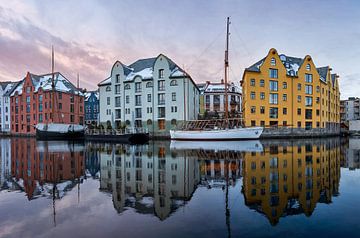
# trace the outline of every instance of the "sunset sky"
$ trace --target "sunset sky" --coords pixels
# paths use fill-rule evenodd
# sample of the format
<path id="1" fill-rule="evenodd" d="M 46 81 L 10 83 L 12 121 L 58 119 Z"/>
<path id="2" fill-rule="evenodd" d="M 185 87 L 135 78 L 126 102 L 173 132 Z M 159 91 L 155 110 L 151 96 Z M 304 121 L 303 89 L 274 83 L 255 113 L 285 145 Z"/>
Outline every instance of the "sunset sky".
<path id="1" fill-rule="evenodd" d="M 219 81 L 223 75 L 223 63 L 225 40 L 226 17 L 231 16 L 230 59 L 230 81 L 240 81 L 244 69 L 265 56 L 272 47 L 277 49 L 279 53 L 297 57 L 311 55 L 317 67 L 330 65 L 340 76 L 341 98 L 360 95 L 359 83 L 360 79 L 360 1 L 324 0 L 305 0 L 299 1 L 277 0 L 239 0 L 235 1 L 199 0 L 170 1 L 160 0 L 99 1 L 94 0 L 72 1 L 36 1 L 0 0 L 0 81 L 21 80 L 28 71 L 37 74 L 49 73 L 51 69 L 51 44 L 55 49 L 55 70 L 61 72 L 75 84 L 76 73 L 80 74 L 80 86 L 95 90 L 98 83 L 109 76 L 112 65 L 117 59 L 126 64 L 130 64 L 137 59 L 155 57 L 161 53 L 166 55 L 188 71 L 196 82 Z"/>

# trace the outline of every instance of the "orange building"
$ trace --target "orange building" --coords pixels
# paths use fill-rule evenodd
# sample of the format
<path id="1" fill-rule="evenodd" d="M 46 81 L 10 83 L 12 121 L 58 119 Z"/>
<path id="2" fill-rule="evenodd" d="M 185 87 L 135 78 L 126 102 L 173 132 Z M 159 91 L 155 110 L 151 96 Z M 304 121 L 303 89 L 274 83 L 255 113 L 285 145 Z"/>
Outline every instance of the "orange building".
<path id="1" fill-rule="evenodd" d="M 11 134 L 28 134 L 33 135 L 36 133 L 35 126 L 38 123 L 48 123 L 52 122 L 59 123 L 64 123 L 83 124 L 84 118 L 84 97 L 82 92 L 60 73 L 54 73 L 54 77 L 55 93 L 52 89 L 52 74 L 40 75 L 35 75 L 28 72 L 25 78 L 12 91 L 10 95 L 11 117 Z"/>

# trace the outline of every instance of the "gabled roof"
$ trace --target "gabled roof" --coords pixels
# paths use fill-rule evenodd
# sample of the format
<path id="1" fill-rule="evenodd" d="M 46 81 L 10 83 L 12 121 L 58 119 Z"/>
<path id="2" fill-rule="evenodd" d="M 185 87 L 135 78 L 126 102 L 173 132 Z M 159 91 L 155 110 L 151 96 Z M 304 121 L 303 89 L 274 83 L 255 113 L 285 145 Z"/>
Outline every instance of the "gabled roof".
<path id="1" fill-rule="evenodd" d="M 21 85 L 24 80 L 23 78 L 23 80 L 16 82 L 14 82 L 13 86 L 3 95 L 5 96 L 9 96 L 7 97 L 11 96 L 11 95 L 15 89 L 17 89 L 18 86 Z"/>
<path id="2" fill-rule="evenodd" d="M 96 91 L 89 91 L 85 93 L 84 92 L 85 100 L 86 101 L 88 101 L 91 96 L 94 95 L 98 101 L 99 97 L 99 93 L 96 89 Z"/>
<path id="3" fill-rule="evenodd" d="M 159 56 L 158 57 L 148 58 L 141 59 L 134 62 L 128 66 L 122 64 L 124 71 L 125 77 L 126 75 L 125 81 L 131 81 L 135 79 L 135 77 L 139 76 L 143 79 L 141 80 L 146 80 L 153 79 L 153 68 L 156 61 Z M 195 85 L 196 85 L 188 74 L 170 59 L 164 55 L 161 55 L 166 58 L 169 64 L 169 68 L 171 72 L 170 74 L 170 78 L 176 78 L 189 77 Z M 99 83 L 98 86 L 103 86 L 112 84 L 111 83 L 111 76 L 104 80 Z"/>
<path id="4" fill-rule="evenodd" d="M 283 54 L 280 54 L 279 56 L 281 61 L 286 69 L 287 71 L 287 75 L 292 76 L 296 76 L 299 68 L 300 68 L 303 63 L 304 59 L 290 56 L 287 56 Z M 260 66 L 263 64 L 266 57 L 247 68 L 246 67 L 246 71 L 259 72 L 260 72 Z"/>
<path id="5" fill-rule="evenodd" d="M 331 76 L 332 86 L 335 87 L 335 84 L 337 75 L 335 74 L 331 74 Z"/>
<path id="6" fill-rule="evenodd" d="M 317 70 L 320 76 L 320 80 L 321 80 L 326 83 L 327 75 L 329 68 L 328 66 L 324 66 L 326 67 L 321 67 L 317 68 Z"/>
<path id="7" fill-rule="evenodd" d="M 66 78 L 59 72 L 55 72 L 54 74 L 54 78 L 55 90 L 59 92 L 75 93 L 80 95 L 84 94 L 78 89 Z M 29 73 L 32 83 L 34 87 L 34 92 L 37 92 L 41 87 L 43 91 L 47 91 L 52 90 L 52 75 L 51 73 L 42 75 L 37 75 L 30 73 Z M 23 85 L 23 81 L 25 80 L 22 80 L 20 84 L 16 86 L 16 87 L 11 94 L 11 96 L 15 94 L 17 91 L 21 96 Z"/>

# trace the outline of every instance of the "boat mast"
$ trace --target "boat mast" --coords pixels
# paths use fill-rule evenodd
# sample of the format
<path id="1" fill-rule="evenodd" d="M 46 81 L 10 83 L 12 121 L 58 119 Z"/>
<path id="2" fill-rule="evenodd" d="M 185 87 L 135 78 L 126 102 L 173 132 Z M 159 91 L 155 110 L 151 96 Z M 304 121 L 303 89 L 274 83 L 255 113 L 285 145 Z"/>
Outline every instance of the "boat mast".
<path id="1" fill-rule="evenodd" d="M 224 65 L 224 79 L 225 87 L 224 85 L 225 93 L 225 118 L 226 126 L 228 126 L 228 82 L 227 84 L 228 78 L 228 73 L 229 61 L 228 57 L 229 45 L 229 29 L 230 21 L 228 16 L 227 18 L 227 25 L 226 44 L 225 56 Z"/>
<path id="2" fill-rule="evenodd" d="M 51 98 L 52 112 L 51 117 L 53 124 L 54 122 L 55 113 L 54 115 L 55 100 L 55 90 L 54 73 L 54 48 L 52 45 L 52 75 L 51 84 L 52 90 L 52 94 L 50 98 Z"/>

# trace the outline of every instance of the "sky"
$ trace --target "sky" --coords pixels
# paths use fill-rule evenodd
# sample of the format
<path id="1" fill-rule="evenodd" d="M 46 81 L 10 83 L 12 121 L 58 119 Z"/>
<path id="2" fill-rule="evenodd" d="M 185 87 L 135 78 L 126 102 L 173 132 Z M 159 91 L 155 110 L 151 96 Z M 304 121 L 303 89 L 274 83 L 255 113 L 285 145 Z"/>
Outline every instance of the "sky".
<path id="1" fill-rule="evenodd" d="M 116 60 L 128 65 L 139 59 L 153 57 L 164 54 L 186 70 L 197 83 L 208 81 L 217 82 L 223 77 L 223 66 L 226 30 L 226 16 L 231 17 L 230 34 L 230 81 L 240 82 L 244 69 L 266 56 L 270 48 L 275 48 L 280 53 L 301 58 L 311 55 L 317 67 L 330 66 L 340 77 L 339 82 L 342 99 L 352 96 L 360 96 L 359 84 L 360 80 L 360 1 L 356 0 L 223 0 L 120 0 L 109 0 L 105 1 L 95 0 L 54 0 L 50 1 L 40 0 L 0 0 L 0 81 L 17 81 L 23 79 L 27 72 L 42 74 L 51 72 L 51 45 L 55 50 L 55 71 L 59 71 L 72 82 L 76 84 L 76 74 L 80 74 L 80 87 L 92 90 L 97 89 L 97 84 L 109 76 L 112 67 Z"/>

